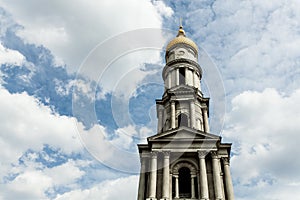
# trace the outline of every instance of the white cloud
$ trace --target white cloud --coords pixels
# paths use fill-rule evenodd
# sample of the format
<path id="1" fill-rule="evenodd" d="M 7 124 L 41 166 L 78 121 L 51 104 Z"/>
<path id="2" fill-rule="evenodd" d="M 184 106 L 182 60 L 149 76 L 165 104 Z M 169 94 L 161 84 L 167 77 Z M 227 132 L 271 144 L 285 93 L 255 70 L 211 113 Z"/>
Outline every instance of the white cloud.
<path id="1" fill-rule="evenodd" d="M 19 52 L 15 50 L 13 50 L 6 48 L 0 43 L 0 65 L 5 64 L 21 66 L 24 61 L 25 61 L 25 57 Z"/>
<path id="2" fill-rule="evenodd" d="M 129 177 L 106 181 L 101 183 L 100 184 L 88 189 L 84 190 L 76 190 L 66 193 L 62 195 L 57 195 L 59 196 L 55 199 L 58 200 L 71 199 L 75 200 L 96 199 L 107 200 L 116 199 L 120 199 L 129 200 L 136 199 L 137 195 L 138 180 L 138 176 L 129 176 Z"/>
<path id="3" fill-rule="evenodd" d="M 86 169 L 90 163 L 89 158 L 86 160 L 69 160 L 50 168 L 38 161 L 40 151 L 44 160 L 50 163 L 55 162 L 55 157 L 49 157 L 48 152 L 43 152 L 43 147 L 47 144 L 52 148 L 57 149 L 58 153 L 71 156 L 72 153 L 83 153 L 83 147 L 78 136 L 77 131 L 82 135 L 81 140 L 85 138 L 92 143 L 100 155 L 104 155 L 100 161 L 107 161 L 111 162 L 118 167 L 124 164 L 132 166 L 134 163 L 126 163 L 128 159 L 119 154 L 118 148 L 122 147 L 126 148 L 132 141 L 131 136 L 125 135 L 123 131 L 136 133 L 134 127 L 126 127 L 116 130 L 117 137 L 111 141 L 108 136 L 104 127 L 97 125 L 87 131 L 84 126 L 73 118 L 59 115 L 55 113 L 48 107 L 40 103 L 33 97 L 25 93 L 17 94 L 12 94 L 2 88 L 0 90 L 0 111 L 2 114 L 0 118 L 0 128 L 1 132 L 0 139 L 0 144 L 2 148 L 0 153 L 1 167 L 0 176 L 3 181 L 0 185 L 1 194 L 0 199 L 37 199 L 48 199 L 47 193 L 55 197 L 57 193 L 56 189 L 63 187 L 76 190 L 80 187 L 79 179 L 86 175 Z M 134 183 L 133 179 L 113 181 L 109 184 L 118 185 L 128 180 L 130 184 Z M 112 174 L 101 174 L 102 180 L 111 177 L 116 177 Z M 98 196 L 107 191 L 101 187 L 96 191 Z M 131 156 L 138 159 L 137 153 Z M 132 185 L 128 185 L 129 188 L 132 192 Z M 18 161 L 22 156 L 22 163 Z M 131 194 L 130 198 L 135 194 Z"/>
<path id="4" fill-rule="evenodd" d="M 62 188 L 74 189 L 79 187 L 79 183 L 75 182 L 85 174 L 79 167 L 82 166 L 79 161 L 70 160 L 63 164 L 50 168 L 48 168 L 34 161 L 35 160 L 28 159 L 25 165 L 20 165 L 14 164 L 14 167 L 9 170 L 9 173 L 17 175 L 13 179 L 4 183 L 0 184 L 1 193 L 0 198 L 7 199 L 49 199 L 47 193 L 53 195 L 51 196 L 56 196 L 56 192 L 55 189 Z"/>
<path id="5" fill-rule="evenodd" d="M 87 131 L 83 129 L 80 124 L 78 124 L 80 137 L 87 150 L 98 160 L 105 165 L 115 170 L 128 173 L 139 173 L 139 157 L 134 139 L 146 131 L 143 129 L 139 129 L 135 126 L 131 125 L 124 127 L 119 128 L 112 133 L 108 134 L 104 126 L 99 125 L 95 125 Z M 147 132 L 149 135 L 150 131 Z"/>
<path id="6" fill-rule="evenodd" d="M 262 1 L 217 0 L 215 1 L 191 1 L 187 3 L 180 1 L 172 2 L 174 13 L 182 13 L 185 28 L 193 34 L 187 34 L 194 39 L 197 43 L 211 55 L 222 75 L 225 85 L 226 91 L 230 98 L 246 90 L 257 90 L 261 91 L 265 88 L 272 87 L 283 91 L 290 92 L 296 89 L 300 83 L 300 74 L 299 65 L 300 61 L 298 49 L 300 42 L 299 32 L 300 10 L 300 1 L 296 0 L 286 1 L 282 0 Z M 200 63 L 204 69 L 208 66 L 200 60 Z M 211 76 L 207 73 L 203 75 L 204 79 Z M 188 8 L 190 12 L 186 12 L 184 8 Z"/>
<path id="7" fill-rule="evenodd" d="M 51 184 L 51 178 L 47 176 L 41 171 L 29 171 L 29 170 L 19 175 L 11 182 L 5 185 L 0 186 L 2 193 L 0 196 L 4 199 L 46 199 L 45 193 L 44 192 L 48 189 Z"/>
<path id="8" fill-rule="evenodd" d="M 120 1 L 114 0 L 94 1 L 72 0 L 61 1 L 57 0 L 53 1 L 44 1 L 42 2 L 34 0 L 25 1 L 4 1 L 0 0 L 0 5 L 10 12 L 18 24 L 24 26 L 24 29 L 19 30 L 18 34 L 30 43 L 41 44 L 48 48 L 59 58 L 64 60 L 68 65 L 68 69 L 76 70 L 79 65 L 88 54 L 97 44 L 114 35 L 131 30 L 142 28 L 160 28 L 162 23 L 161 16 L 171 16 L 172 10 L 165 6 L 163 2 L 155 2 L 155 6 L 148 0 L 138 0 Z"/>
<path id="9" fill-rule="evenodd" d="M 279 195 L 283 198 L 292 197 L 288 192 L 299 186 L 300 178 L 299 174 L 300 160 L 295 158 L 300 152 L 298 146 L 300 126 L 300 107 L 299 103 L 300 99 L 300 89 L 296 90 L 290 95 L 279 94 L 275 89 L 266 89 L 262 92 L 248 91 L 235 97 L 232 101 L 232 110 L 229 114 L 227 122 L 228 126 L 223 135 L 229 141 L 233 142 L 233 149 L 234 155 L 232 159 L 232 170 L 235 183 L 235 188 L 239 196 L 247 195 L 247 199 L 280 199 Z M 295 191 L 294 196 L 299 191 Z"/>
<path id="10" fill-rule="evenodd" d="M 128 104 L 129 99 L 134 93 L 138 85 L 143 81 L 146 76 L 156 73 L 158 69 L 150 70 L 145 70 L 145 62 L 150 63 L 161 63 L 160 54 L 160 50 L 146 49 L 141 49 L 131 52 L 127 53 L 119 57 L 112 61 L 106 68 L 102 73 L 100 77 L 94 77 L 94 79 L 98 80 L 100 87 L 101 85 L 102 90 L 99 97 L 102 98 L 104 97 L 106 93 L 112 92 L 116 97 L 124 99 L 124 104 Z M 95 72 L 89 76 L 91 77 L 96 74 Z M 98 58 L 97 63 L 102 62 Z"/>
<path id="11" fill-rule="evenodd" d="M 299 1 L 244 1 L 232 0 L 230 1 L 216 1 L 210 6 L 204 5 L 206 1 L 194 1 L 185 5 L 191 12 L 187 12 L 181 7 L 177 8 L 188 15 L 183 19 L 191 29 L 192 35 L 214 58 L 225 80 L 227 92 L 231 95 L 236 95 L 241 91 L 250 89 L 261 91 L 267 87 L 274 87 L 280 91 L 286 90 L 288 95 L 279 94 L 276 90 L 269 89 L 262 92 L 246 92 L 234 98 L 232 104 L 233 108 L 227 123 L 229 127 L 223 132 L 226 139 L 234 144 L 234 152 L 239 154 L 232 158 L 233 177 L 236 182 L 235 190 L 238 194 L 239 199 L 294 199 L 298 194 L 299 182 L 298 169 L 300 165 L 297 159 L 297 146 L 299 127 L 299 90 L 291 92 L 299 87 L 299 58 L 298 54 L 299 40 Z M 2 5 L 12 13 L 18 23 L 26 27 L 18 33 L 29 42 L 45 44 L 55 54 L 76 66 L 93 46 L 114 34 L 142 27 L 161 27 L 160 16 L 171 16 L 172 10 L 155 0 L 152 6 L 149 1 L 116 2 L 102 1 L 94 4 L 86 2 L 52 1 L 47 2 L 42 6 L 34 1 L 19 2 L 13 0 Z M 2 145 L 1 159 L 5 158 L 18 157 L 24 149 L 28 148 L 32 136 L 32 142 L 47 140 L 34 131 L 34 127 L 46 126 L 42 130 L 48 138 L 54 137 L 63 146 L 65 140 L 56 135 L 49 135 L 51 131 L 68 137 L 73 134 L 63 135 L 71 129 L 69 118 L 54 115 L 46 109 L 46 115 L 37 114 L 34 118 L 27 114 L 21 116 L 13 114 L 25 109 L 25 113 L 31 113 L 25 100 L 25 104 L 18 103 L 15 110 L 12 106 L 8 106 L 9 113 L 1 118 L 2 129 L 9 133 L 18 133 L 7 135 Z M 89 190 L 75 190 L 61 197 L 88 198 L 93 194 L 98 197 L 102 197 L 101 193 L 106 194 L 104 189 L 96 187 Z M 133 85 L 121 84 L 119 90 L 128 96 L 146 73 L 141 72 L 130 74 L 137 78 L 130 80 L 124 78 L 124 82 L 131 81 Z M 98 148 L 101 141 L 105 141 L 105 135 L 99 138 L 95 127 L 84 134 L 94 138 L 93 145 Z M 111 85 L 107 79 L 107 92 L 115 89 L 114 80 Z M 24 94 L 15 94 L 14 98 L 24 99 L 31 98 Z M 52 126 L 39 122 L 41 118 L 49 119 Z M 106 78 L 119 71 L 117 67 Z M 119 141 L 126 141 L 128 145 L 129 138 L 120 138 Z M 108 158 L 112 156 L 111 151 L 105 151 Z M 103 150 L 111 150 L 104 143 Z M 42 143 L 38 142 L 32 146 L 36 148 Z M 105 133 L 104 127 L 97 126 L 101 131 Z M 124 69 L 124 73 L 130 72 L 129 67 Z M 6 93 L 1 92 L 1 96 L 8 97 Z M 141 2 L 137 9 L 131 9 Z M 132 64 L 138 67 L 139 61 Z M 30 136 L 23 141 L 25 134 Z M 5 104 L 0 108 L 5 111 Z M 23 126 L 27 133 L 22 133 Z M 4 103 L 10 100 L 1 99 Z M 41 106 L 35 103 L 33 107 Z M 84 11 L 89 10 L 89 15 Z M 6 115 L 11 120 L 5 119 Z M 11 123 L 16 119 L 16 124 Z M 102 186 L 109 190 L 108 186 Z M 120 67 L 124 67 L 121 62 Z"/>
<path id="12" fill-rule="evenodd" d="M 25 28 L 17 30 L 17 34 L 28 43 L 41 44 L 50 50 L 55 56 L 55 62 L 58 63 L 66 62 L 68 71 L 74 72 L 76 71 L 99 83 L 102 90 L 97 97 L 104 98 L 107 93 L 118 90 L 116 94 L 122 96 L 127 103 L 129 96 L 143 79 L 148 75 L 155 72 L 142 69 L 145 62 L 150 63 L 161 63 L 160 49 L 157 48 L 162 48 L 167 39 L 168 35 L 162 33 L 161 27 L 163 18 L 172 16 L 173 12 L 171 8 L 166 6 L 162 1 L 138 0 L 120 1 L 115 0 L 95 1 L 91 1 L 87 2 L 82 0 L 70 1 L 59 1 L 43 2 L 43 5 L 35 0 L 31 0 L 24 3 L 23 1 L 5 2 L 0 0 L 0 5 L 11 14 L 13 19 L 19 24 Z M 57 91 L 61 94 L 67 94 L 72 83 L 65 87 L 58 84 Z M 142 34 L 135 33 L 134 30 L 143 28 L 156 28 Z M 152 48 L 152 52 L 147 49 L 140 48 Z M 32 10 L 36 10 L 33 15 Z M 128 31 L 134 32 L 127 34 Z M 82 83 L 74 83 L 78 85 Z"/>
<path id="13" fill-rule="evenodd" d="M 30 149 L 38 151 L 42 149 L 44 144 L 48 144 L 55 148 L 60 149 L 67 154 L 74 152 L 81 152 L 83 149 L 76 132 L 75 119 L 64 116 L 60 116 L 52 112 L 50 108 L 41 104 L 34 98 L 25 93 L 17 94 L 11 94 L 6 90 L 0 87 L 0 112 L 2 113 L 0 119 L 0 128 L 1 132 L 0 139 L 0 144 L 3 149 L 0 153 L 0 159 L 1 157 L 3 167 L 0 174 L 1 178 L 9 168 L 10 164 L 16 162 L 26 150 Z"/>
<path id="14" fill-rule="evenodd" d="M 129 126 L 117 129 L 115 132 L 115 134 L 118 136 L 112 140 L 112 144 L 118 147 L 121 147 L 125 149 L 129 149 L 132 145 L 133 147 L 133 140 L 132 136 L 136 136 L 137 134 L 136 128 L 134 126 L 130 125 Z"/>
<path id="15" fill-rule="evenodd" d="M 173 14 L 174 13 L 172 9 L 171 8 L 166 6 L 163 1 L 159 0 L 155 0 L 157 1 L 153 1 L 153 4 L 157 10 L 162 16 L 171 17 Z"/>
<path id="16" fill-rule="evenodd" d="M 71 184 L 74 184 L 76 180 L 83 176 L 84 174 L 84 172 L 79 169 L 75 161 L 71 160 L 69 160 L 69 161 L 61 165 L 55 166 L 57 167 L 49 168 L 45 169 L 44 172 L 47 176 L 51 177 L 52 181 L 55 186 L 63 186 L 65 187 Z"/>

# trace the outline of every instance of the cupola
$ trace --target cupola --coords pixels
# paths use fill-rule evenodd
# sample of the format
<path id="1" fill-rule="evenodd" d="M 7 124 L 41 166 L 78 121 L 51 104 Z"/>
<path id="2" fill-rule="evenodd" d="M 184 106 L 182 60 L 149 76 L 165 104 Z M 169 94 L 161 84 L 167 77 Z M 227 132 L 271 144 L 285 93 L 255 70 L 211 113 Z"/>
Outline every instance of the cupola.
<path id="1" fill-rule="evenodd" d="M 193 41 L 187 37 L 186 36 L 185 32 L 182 25 L 180 25 L 177 36 L 169 42 L 166 48 L 166 62 L 173 61 L 171 60 L 183 58 L 192 60 L 196 62 L 197 62 L 198 56 L 198 48 L 194 41 Z"/>

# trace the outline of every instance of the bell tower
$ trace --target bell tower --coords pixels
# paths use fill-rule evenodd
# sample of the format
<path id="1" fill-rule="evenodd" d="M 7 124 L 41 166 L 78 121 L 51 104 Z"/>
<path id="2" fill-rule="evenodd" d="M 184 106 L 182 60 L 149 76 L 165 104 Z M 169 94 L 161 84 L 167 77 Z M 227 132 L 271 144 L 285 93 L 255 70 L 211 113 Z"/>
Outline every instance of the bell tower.
<path id="1" fill-rule="evenodd" d="M 198 61 L 198 47 L 191 39 L 187 38 L 182 26 L 180 26 L 176 37 L 167 44 L 165 57 L 166 63 L 162 73 L 165 90 L 161 99 L 156 100 L 157 117 L 158 119 L 157 134 L 147 138 L 147 144 L 139 144 L 138 147 L 140 156 L 141 166 L 138 194 L 138 200 L 194 200 L 198 199 L 203 200 L 233 200 L 234 197 L 229 165 L 231 144 L 225 143 L 221 143 L 221 137 L 210 133 L 209 128 L 209 98 L 203 97 L 200 83 L 202 76 L 202 71 Z"/>

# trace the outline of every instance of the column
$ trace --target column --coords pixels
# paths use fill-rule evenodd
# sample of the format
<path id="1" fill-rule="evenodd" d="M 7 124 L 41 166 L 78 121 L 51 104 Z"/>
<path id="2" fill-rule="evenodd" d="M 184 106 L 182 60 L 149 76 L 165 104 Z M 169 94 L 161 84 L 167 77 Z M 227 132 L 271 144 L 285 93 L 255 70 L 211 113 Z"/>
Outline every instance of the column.
<path id="1" fill-rule="evenodd" d="M 197 176 L 195 174 L 191 174 L 191 198 L 194 199 L 195 197 L 195 187 L 194 178 Z"/>
<path id="2" fill-rule="evenodd" d="M 195 88 L 199 88 L 197 86 L 197 79 L 198 81 L 197 77 L 196 73 L 197 72 L 193 71 L 193 85 Z"/>
<path id="3" fill-rule="evenodd" d="M 175 127 L 175 103 L 173 100 L 171 103 L 171 128 L 174 129 Z"/>
<path id="4" fill-rule="evenodd" d="M 208 134 L 209 130 L 208 115 L 208 110 L 205 106 L 205 108 L 203 108 L 203 113 L 204 127 L 204 132 L 207 132 Z"/>
<path id="5" fill-rule="evenodd" d="M 199 162 L 200 174 L 200 193 L 201 191 L 200 199 L 203 200 L 208 200 L 209 198 L 208 186 L 207 175 L 206 166 L 205 157 L 207 154 L 207 152 L 205 151 L 198 151 Z"/>
<path id="6" fill-rule="evenodd" d="M 164 151 L 163 154 L 164 154 L 163 177 L 163 181 L 162 196 L 162 200 L 166 200 L 169 199 L 169 190 L 170 186 L 169 185 L 170 183 L 169 178 L 170 180 L 169 173 L 170 175 L 169 164 L 170 152 L 168 151 Z"/>
<path id="7" fill-rule="evenodd" d="M 234 195 L 232 181 L 230 171 L 230 161 L 229 159 L 231 158 L 222 158 L 223 160 L 224 168 L 225 182 L 225 186 L 227 197 L 228 200 L 234 200 Z"/>
<path id="8" fill-rule="evenodd" d="M 172 178 L 173 176 L 170 172 L 169 179 L 169 199 L 172 200 L 172 186 L 173 182 L 172 184 Z"/>
<path id="9" fill-rule="evenodd" d="M 161 109 L 161 105 L 157 105 L 158 119 L 158 125 L 157 132 L 160 133 L 162 132 L 163 122 L 163 110 Z"/>
<path id="10" fill-rule="evenodd" d="M 175 75 L 176 74 L 175 78 L 176 86 L 180 85 L 179 84 L 179 70 L 177 67 L 176 71 Z"/>
<path id="11" fill-rule="evenodd" d="M 175 198 L 179 198 L 179 183 L 178 176 L 179 178 L 178 174 L 173 176 L 175 177 Z"/>
<path id="12" fill-rule="evenodd" d="M 144 200 L 145 196 L 144 198 L 146 184 L 145 181 L 146 164 L 146 158 L 141 156 L 140 158 L 141 162 L 140 178 L 139 181 L 138 196 L 138 200 Z"/>
<path id="13" fill-rule="evenodd" d="M 150 179 L 149 194 L 149 198 L 146 199 L 148 200 L 156 200 L 156 188 L 157 172 L 157 152 L 151 152 L 151 164 Z"/>
<path id="14" fill-rule="evenodd" d="M 211 153 L 212 157 L 213 177 L 214 187 L 215 195 L 215 199 L 218 200 L 223 200 L 223 194 L 221 184 L 221 179 L 220 172 L 221 174 L 220 168 L 220 164 L 218 156 L 218 153 L 216 151 L 212 151 Z"/>
<path id="15" fill-rule="evenodd" d="M 195 128 L 195 103 L 196 102 L 192 101 L 190 103 L 190 120 L 191 118 L 190 123 L 191 123 L 190 126 L 191 128 Z"/>
<path id="16" fill-rule="evenodd" d="M 171 73 L 173 72 L 170 71 L 167 77 L 168 77 L 168 81 L 167 79 L 168 83 L 168 88 L 169 90 L 172 86 L 173 88 L 172 84 L 172 80 L 171 77 L 172 79 Z"/>

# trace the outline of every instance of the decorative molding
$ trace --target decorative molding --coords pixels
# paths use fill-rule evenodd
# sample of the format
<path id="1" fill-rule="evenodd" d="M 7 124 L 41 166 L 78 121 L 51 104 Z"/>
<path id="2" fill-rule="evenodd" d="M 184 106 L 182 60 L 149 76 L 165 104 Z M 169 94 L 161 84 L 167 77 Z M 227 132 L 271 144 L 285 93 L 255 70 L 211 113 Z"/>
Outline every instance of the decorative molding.
<path id="1" fill-rule="evenodd" d="M 230 158 L 228 157 L 222 157 L 222 158 L 224 165 L 230 165 Z"/>
<path id="2" fill-rule="evenodd" d="M 201 160 L 201 158 L 205 158 L 208 153 L 208 151 L 204 151 L 198 150 L 197 153 L 198 151 L 198 156 Z"/>
<path id="3" fill-rule="evenodd" d="M 199 63 L 196 62 L 192 60 L 185 58 L 178 58 L 173 60 L 172 60 L 167 63 L 166 62 L 166 66 L 170 67 L 171 65 L 179 63 L 181 64 L 182 63 L 187 63 L 192 65 L 193 66 L 194 66 L 198 67 L 198 69 L 202 75 L 202 69 L 200 67 Z"/>
<path id="4" fill-rule="evenodd" d="M 218 152 L 216 151 L 211 151 L 211 155 L 213 159 L 218 159 Z"/>
<path id="5" fill-rule="evenodd" d="M 155 158 L 156 160 L 158 152 L 154 151 L 153 151 L 150 153 L 153 160 Z"/>
<path id="6" fill-rule="evenodd" d="M 162 151 L 162 154 L 164 155 L 164 159 L 165 158 L 170 156 L 170 151 Z"/>
<path id="7" fill-rule="evenodd" d="M 190 169 L 190 172 L 191 174 L 196 173 L 196 169 L 195 166 L 194 166 L 191 164 L 187 162 L 179 162 L 181 163 L 177 163 L 173 168 L 173 174 L 179 174 L 179 169 L 183 167 L 186 167 Z"/>
<path id="8" fill-rule="evenodd" d="M 204 106 L 206 107 L 202 107 L 202 110 L 205 111 L 203 112 L 208 111 L 208 107 Z"/>

